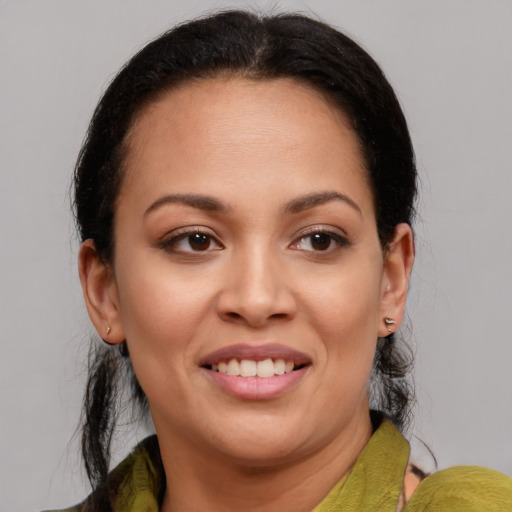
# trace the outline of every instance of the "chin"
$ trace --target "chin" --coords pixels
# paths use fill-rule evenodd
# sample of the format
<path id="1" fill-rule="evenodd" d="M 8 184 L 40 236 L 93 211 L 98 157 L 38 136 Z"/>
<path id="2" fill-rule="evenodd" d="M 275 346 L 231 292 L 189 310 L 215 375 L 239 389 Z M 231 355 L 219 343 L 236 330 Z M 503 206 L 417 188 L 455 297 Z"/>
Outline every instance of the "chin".
<path id="1" fill-rule="evenodd" d="M 272 439 L 268 435 L 266 439 L 250 440 L 241 440 L 237 442 L 232 441 L 221 447 L 223 455 L 230 459 L 236 464 L 243 467 L 252 468 L 274 468 L 288 464 L 307 456 L 304 444 L 287 441 L 283 442 L 283 439 Z"/>
<path id="2" fill-rule="evenodd" d="M 303 415 L 298 415 L 295 422 L 289 415 L 284 421 L 281 415 L 275 416 L 269 414 L 265 415 L 260 414 L 254 415 L 244 415 L 224 426 L 217 425 L 216 434 L 210 429 L 210 434 L 214 434 L 210 439 L 214 450 L 220 455 L 231 459 L 234 463 L 250 467 L 273 467 L 291 462 L 306 456 L 314 450 L 316 434 L 304 428 Z M 214 426 L 210 423 L 210 428 Z"/>

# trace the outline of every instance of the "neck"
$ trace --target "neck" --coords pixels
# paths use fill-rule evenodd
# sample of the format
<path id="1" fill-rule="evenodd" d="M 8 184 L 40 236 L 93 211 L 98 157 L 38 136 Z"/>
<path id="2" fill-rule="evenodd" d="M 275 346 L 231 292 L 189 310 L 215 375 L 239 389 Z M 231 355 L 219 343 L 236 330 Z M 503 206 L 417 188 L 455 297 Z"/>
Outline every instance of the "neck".
<path id="1" fill-rule="evenodd" d="M 160 446 L 167 480 L 166 492 L 161 512 L 184 512 L 194 510 L 213 512 L 227 512 L 243 510 L 254 512 L 276 512 L 284 510 L 292 510 L 296 512 L 309 512 L 317 506 L 340 479 L 349 471 L 371 436 L 372 430 L 369 415 L 362 425 L 360 421 L 350 423 L 342 434 L 324 446 L 298 459 L 261 467 L 238 461 L 209 452 L 202 447 L 193 449 L 181 440 L 177 443 L 167 442 L 166 436 L 159 435 Z"/>

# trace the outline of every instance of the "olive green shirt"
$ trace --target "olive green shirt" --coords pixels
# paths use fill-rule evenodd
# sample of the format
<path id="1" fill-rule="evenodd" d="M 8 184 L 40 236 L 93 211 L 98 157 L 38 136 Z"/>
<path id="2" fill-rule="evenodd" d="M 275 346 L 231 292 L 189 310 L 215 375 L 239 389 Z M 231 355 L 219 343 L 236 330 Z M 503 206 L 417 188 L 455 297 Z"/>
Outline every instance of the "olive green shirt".
<path id="1" fill-rule="evenodd" d="M 402 491 L 403 480 L 409 457 L 409 444 L 390 421 L 384 419 L 351 469 L 312 512 L 395 512 Z M 409 501 L 402 507 L 402 512 L 512 512 L 512 478 L 492 470 L 474 466 L 460 466 L 443 470 L 429 476 L 422 481 Z M 143 441 L 110 475 L 108 483 L 109 491 L 100 488 L 95 492 L 104 498 L 104 512 L 157 512 L 165 490 L 165 477 L 155 435 Z M 61 512 L 88 512 L 88 498 L 83 503 Z"/>

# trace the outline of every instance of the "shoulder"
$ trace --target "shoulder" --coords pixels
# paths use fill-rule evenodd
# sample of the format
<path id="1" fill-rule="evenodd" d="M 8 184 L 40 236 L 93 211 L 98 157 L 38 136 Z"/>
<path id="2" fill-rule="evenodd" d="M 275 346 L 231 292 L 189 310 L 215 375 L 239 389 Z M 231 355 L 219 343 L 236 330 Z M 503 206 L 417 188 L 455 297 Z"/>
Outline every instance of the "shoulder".
<path id="1" fill-rule="evenodd" d="M 418 487 L 410 500 L 404 508 L 402 512 L 434 512 L 438 511 L 461 512 L 512 512 L 512 478 L 493 470 L 475 466 L 456 466 L 439 471 L 425 478 Z"/>
<path id="2" fill-rule="evenodd" d="M 108 476 L 107 480 L 101 485 L 88 497 L 81 503 L 73 507 L 57 511 L 45 511 L 49 512 L 91 512 L 97 510 L 104 512 L 123 512 L 133 509 L 134 504 L 145 506 L 144 511 L 158 511 L 158 504 L 165 488 L 165 475 L 163 470 L 157 438 L 153 435 L 147 438 L 135 447 L 131 454 L 118 465 Z"/>

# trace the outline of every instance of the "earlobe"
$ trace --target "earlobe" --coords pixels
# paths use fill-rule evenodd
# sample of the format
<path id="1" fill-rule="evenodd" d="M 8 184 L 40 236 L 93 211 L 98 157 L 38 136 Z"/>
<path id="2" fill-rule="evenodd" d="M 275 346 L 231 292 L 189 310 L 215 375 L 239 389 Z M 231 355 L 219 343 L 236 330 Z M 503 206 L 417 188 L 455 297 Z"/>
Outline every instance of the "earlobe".
<path id="1" fill-rule="evenodd" d="M 414 246 L 414 237 L 410 226 L 404 222 L 396 226 L 393 239 L 390 244 L 385 254 L 384 263 L 381 296 L 381 308 L 378 329 L 378 333 L 379 337 L 384 337 L 395 331 L 402 322 L 405 310 L 409 280 L 414 260 L 415 251 Z"/>
<path id="2" fill-rule="evenodd" d="M 78 262 L 79 266 L 79 275 L 85 302 L 90 318 L 99 335 L 106 343 L 113 344 L 122 343 L 125 339 L 121 321 L 117 291 L 112 268 L 100 259 L 95 247 L 93 240 L 89 239 L 82 243 L 79 252 Z"/>

